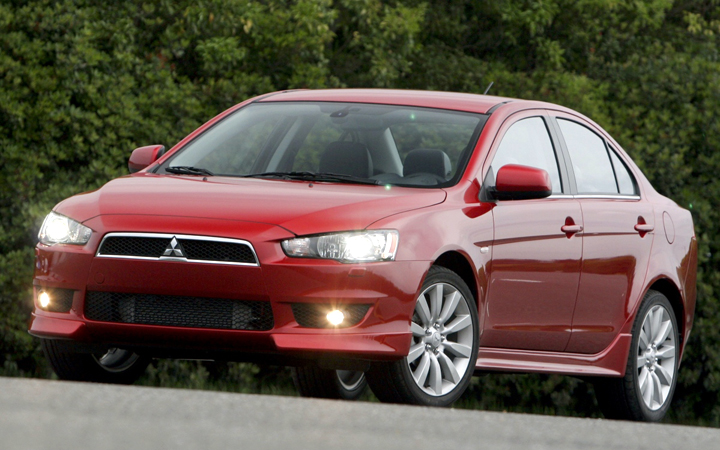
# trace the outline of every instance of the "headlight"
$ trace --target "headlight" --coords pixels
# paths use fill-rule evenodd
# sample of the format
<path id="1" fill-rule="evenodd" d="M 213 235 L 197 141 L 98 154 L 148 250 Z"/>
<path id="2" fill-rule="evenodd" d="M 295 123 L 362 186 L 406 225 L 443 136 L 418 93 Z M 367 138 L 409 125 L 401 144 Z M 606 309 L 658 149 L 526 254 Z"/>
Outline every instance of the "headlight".
<path id="1" fill-rule="evenodd" d="M 398 246 L 399 234 L 394 230 L 370 230 L 372 231 L 336 233 L 317 236 L 296 238 L 283 241 L 282 246 L 286 254 L 291 257 L 297 257 L 331 259 L 346 262 L 358 262 L 389 261 L 394 260 Z"/>
<path id="2" fill-rule="evenodd" d="M 38 238 L 40 242 L 46 245 L 51 245 L 60 243 L 65 244 L 76 244 L 81 245 L 87 243 L 92 233 L 91 229 L 67 217 L 51 212 L 45 219 L 39 233 Z"/>

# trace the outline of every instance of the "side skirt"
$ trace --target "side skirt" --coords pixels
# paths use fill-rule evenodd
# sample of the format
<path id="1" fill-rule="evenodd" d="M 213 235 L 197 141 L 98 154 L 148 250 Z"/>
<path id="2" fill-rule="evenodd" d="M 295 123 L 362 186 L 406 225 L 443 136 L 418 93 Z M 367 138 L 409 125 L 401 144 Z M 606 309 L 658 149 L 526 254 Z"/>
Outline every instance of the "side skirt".
<path id="1" fill-rule="evenodd" d="M 623 377 L 625 373 L 632 335 L 620 333 L 616 338 L 605 350 L 596 354 L 588 354 L 536 351 L 481 347 L 478 353 L 478 359 L 476 365 L 476 372 L 492 371 L 514 373 L 547 373 L 582 376 L 594 376 Z"/>

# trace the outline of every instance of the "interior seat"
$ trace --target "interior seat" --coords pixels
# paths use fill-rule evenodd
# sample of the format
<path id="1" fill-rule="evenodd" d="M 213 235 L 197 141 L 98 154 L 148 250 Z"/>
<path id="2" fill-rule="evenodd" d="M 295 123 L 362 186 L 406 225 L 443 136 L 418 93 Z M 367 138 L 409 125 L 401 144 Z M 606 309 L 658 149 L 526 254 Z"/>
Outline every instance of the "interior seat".
<path id="1" fill-rule="evenodd" d="M 325 172 L 350 175 L 359 177 L 368 178 L 373 175 L 373 166 L 371 156 L 367 148 L 364 144 L 357 142 L 336 141 L 329 144 L 324 152 L 321 156 L 319 166 L 319 172 Z"/>
<path id="2" fill-rule="evenodd" d="M 414 174 L 423 173 L 433 174 L 439 177 L 443 180 L 448 180 L 452 174 L 452 165 L 449 157 L 444 151 L 437 149 L 418 148 L 410 151 L 406 156 L 403 167 L 403 176 L 407 177 Z"/>

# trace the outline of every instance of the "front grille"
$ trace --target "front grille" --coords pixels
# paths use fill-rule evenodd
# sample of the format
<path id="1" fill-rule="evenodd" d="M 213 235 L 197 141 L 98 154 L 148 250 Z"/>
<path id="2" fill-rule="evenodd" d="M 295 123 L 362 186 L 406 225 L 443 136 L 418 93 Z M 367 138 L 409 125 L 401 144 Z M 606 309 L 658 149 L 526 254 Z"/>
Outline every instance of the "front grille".
<path id="1" fill-rule="evenodd" d="M 102 255 L 132 256 L 143 257 L 153 257 L 157 258 L 161 256 L 170 243 L 171 238 L 132 237 L 124 236 L 119 236 L 115 237 L 107 237 L 104 241 L 98 253 Z"/>
<path id="2" fill-rule="evenodd" d="M 365 316 L 370 306 L 366 304 L 360 304 L 337 306 L 332 306 L 328 304 L 293 303 L 291 306 L 295 320 L 301 327 L 314 328 L 343 328 L 357 325 Z M 327 319 L 327 314 L 335 308 L 343 312 L 345 319 L 342 324 L 336 327 L 330 324 Z"/>
<path id="3" fill-rule="evenodd" d="M 85 317 L 91 320 L 107 322 L 199 328 L 245 330 L 263 331 L 272 329 L 274 322 L 270 303 L 257 301 L 245 301 L 197 297 L 138 294 L 99 292 L 91 291 L 86 294 L 85 309 Z"/>
<path id="4" fill-rule="evenodd" d="M 69 289 L 49 288 L 47 289 L 41 289 L 37 292 L 45 291 L 49 296 L 51 300 L 49 305 L 43 310 L 50 312 L 67 313 L 71 310 L 75 291 Z"/>
<path id="5" fill-rule="evenodd" d="M 217 261 L 238 262 L 255 263 L 255 258 L 250 248 L 246 245 L 223 242 L 183 239 L 178 239 L 184 250 L 189 260 Z"/>
<path id="6" fill-rule="evenodd" d="M 183 258 L 189 261 L 196 261 L 220 263 L 257 265 L 257 259 L 249 243 L 242 241 L 228 239 L 179 235 L 162 235 L 158 234 L 144 235 L 140 233 L 113 233 L 106 236 L 96 255 L 103 257 L 129 257 L 159 259 L 166 257 L 170 257 L 174 259 Z"/>

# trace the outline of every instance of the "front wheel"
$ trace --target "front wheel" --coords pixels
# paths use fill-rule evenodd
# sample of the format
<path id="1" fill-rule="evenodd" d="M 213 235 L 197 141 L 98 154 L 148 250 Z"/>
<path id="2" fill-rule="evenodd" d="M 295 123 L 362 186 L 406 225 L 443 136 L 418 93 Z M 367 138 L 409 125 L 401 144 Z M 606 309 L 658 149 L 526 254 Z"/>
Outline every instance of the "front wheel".
<path id="1" fill-rule="evenodd" d="M 55 373 L 63 380 L 96 382 L 118 384 L 133 384 L 145 371 L 151 360 L 131 351 L 117 348 L 112 348 L 103 353 L 95 354 L 80 352 L 72 341 L 42 339 L 41 344 L 44 353 Z"/>
<path id="2" fill-rule="evenodd" d="M 428 273 L 416 302 L 414 313 L 411 322 L 412 340 L 409 354 L 400 361 L 374 363 L 367 375 L 369 385 L 377 397 L 384 402 L 404 403 L 431 406 L 449 406 L 459 398 L 469 385 L 477 359 L 479 324 L 477 309 L 474 298 L 466 284 L 456 273 L 443 267 L 433 266 Z"/>
<path id="3" fill-rule="evenodd" d="M 677 321 L 670 302 L 662 293 L 650 290 L 646 295 L 633 325 L 631 348 L 624 378 L 612 378 L 595 380 L 598 402 L 606 418 L 642 421 L 659 421 L 664 417 L 670 405 L 676 384 L 679 354 L 679 343 Z"/>

